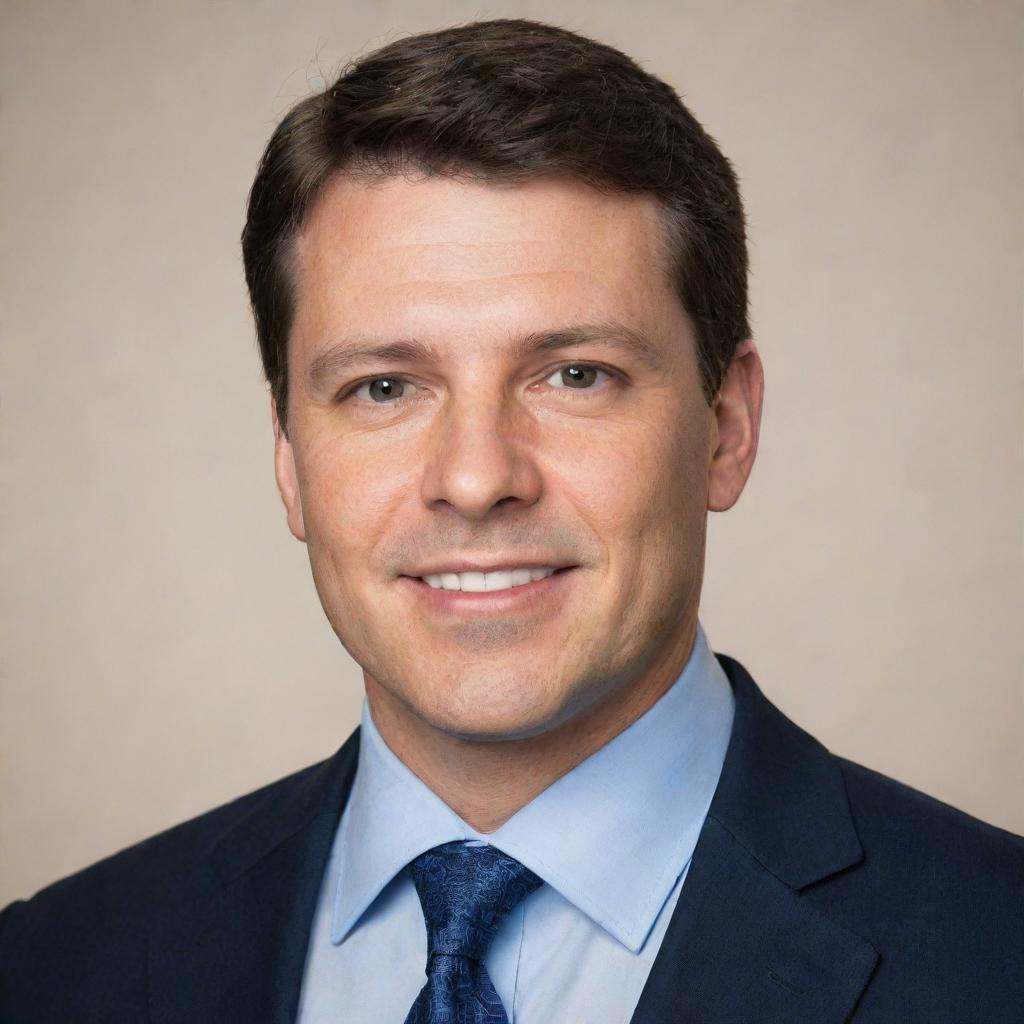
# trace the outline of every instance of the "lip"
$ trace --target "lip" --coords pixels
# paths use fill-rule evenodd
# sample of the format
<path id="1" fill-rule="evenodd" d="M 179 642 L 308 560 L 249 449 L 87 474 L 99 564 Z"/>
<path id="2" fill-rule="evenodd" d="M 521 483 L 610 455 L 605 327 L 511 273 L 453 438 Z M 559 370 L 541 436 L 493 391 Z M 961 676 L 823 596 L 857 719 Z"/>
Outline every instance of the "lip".
<path id="1" fill-rule="evenodd" d="M 567 587 L 571 586 L 576 576 L 576 566 L 565 566 L 546 578 L 518 586 L 497 591 L 469 592 L 433 588 L 421 579 L 409 576 L 400 577 L 398 582 L 417 600 L 434 613 L 458 616 L 502 615 L 532 611 L 551 601 L 560 599 Z M 456 571 L 500 571 L 495 570 L 460 569 Z M 519 563 L 517 567 L 530 567 Z"/>

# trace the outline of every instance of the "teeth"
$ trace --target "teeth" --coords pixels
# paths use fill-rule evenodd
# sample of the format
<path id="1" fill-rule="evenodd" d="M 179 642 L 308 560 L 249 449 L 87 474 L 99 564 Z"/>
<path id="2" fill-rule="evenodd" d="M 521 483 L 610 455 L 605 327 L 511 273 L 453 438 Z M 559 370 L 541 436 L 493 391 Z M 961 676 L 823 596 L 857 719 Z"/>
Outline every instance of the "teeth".
<path id="1" fill-rule="evenodd" d="M 531 569 L 525 568 L 492 572 L 488 573 L 474 572 L 432 574 L 422 577 L 432 589 L 459 590 L 466 592 L 480 592 L 506 590 L 548 577 L 555 572 L 554 567 Z"/>

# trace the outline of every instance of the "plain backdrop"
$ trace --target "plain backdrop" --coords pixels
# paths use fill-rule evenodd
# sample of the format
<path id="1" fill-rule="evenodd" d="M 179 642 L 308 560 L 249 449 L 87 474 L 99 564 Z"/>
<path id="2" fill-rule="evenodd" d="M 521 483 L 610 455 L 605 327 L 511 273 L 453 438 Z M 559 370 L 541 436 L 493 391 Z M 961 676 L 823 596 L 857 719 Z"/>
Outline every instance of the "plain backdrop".
<path id="1" fill-rule="evenodd" d="M 3 0 L 0 29 L 0 258 L 0 473 L 3 482 L 0 762 L 0 903 L 333 752 L 358 720 L 361 676 L 330 631 L 312 587 L 304 548 L 289 537 L 273 483 L 269 415 L 248 313 L 238 241 L 248 188 L 267 137 L 286 110 L 350 59 L 402 34 L 490 16 L 529 16 L 573 28 L 618 46 L 674 85 L 738 167 L 749 213 L 753 324 L 768 373 L 761 454 L 748 490 L 734 511 L 712 517 L 702 620 L 714 648 L 742 659 L 774 702 L 830 747 L 1003 827 L 1024 832 L 1024 649 L 1022 275 L 1022 4 L 941 0 L 471 3 L 452 0 L 138 3 Z"/>

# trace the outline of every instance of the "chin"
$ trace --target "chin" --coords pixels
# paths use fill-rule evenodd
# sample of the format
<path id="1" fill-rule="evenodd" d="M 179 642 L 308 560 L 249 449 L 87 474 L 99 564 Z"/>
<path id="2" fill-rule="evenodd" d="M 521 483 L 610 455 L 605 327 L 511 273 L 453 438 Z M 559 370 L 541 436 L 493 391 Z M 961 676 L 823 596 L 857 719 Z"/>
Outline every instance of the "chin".
<path id="1" fill-rule="evenodd" d="M 432 727 L 463 740 L 482 742 L 498 742 L 526 739 L 548 731 L 566 719 L 565 704 L 548 691 L 536 692 L 517 679 L 514 683 L 475 680 L 472 684 L 457 687 L 440 697 L 436 696 L 420 714 Z"/>

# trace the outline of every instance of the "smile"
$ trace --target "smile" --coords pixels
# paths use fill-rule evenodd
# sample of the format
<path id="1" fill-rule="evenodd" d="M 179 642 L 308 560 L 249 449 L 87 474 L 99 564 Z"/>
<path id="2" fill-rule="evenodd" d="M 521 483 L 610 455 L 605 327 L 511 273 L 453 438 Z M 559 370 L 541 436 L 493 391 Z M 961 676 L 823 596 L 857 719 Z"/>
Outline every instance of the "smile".
<path id="1" fill-rule="evenodd" d="M 507 590 L 526 585 L 546 578 L 556 572 L 556 567 L 540 567 L 536 568 L 519 568 L 490 572 L 445 572 L 423 576 L 422 580 L 435 590 L 459 591 L 480 593 Z"/>
<path id="2" fill-rule="evenodd" d="M 487 572 L 477 570 L 431 573 L 420 576 L 402 576 L 398 581 L 418 606 L 434 614 L 455 618 L 528 614 L 554 615 L 564 607 L 569 588 L 577 576 L 578 566 L 534 566 L 494 570 Z"/>

